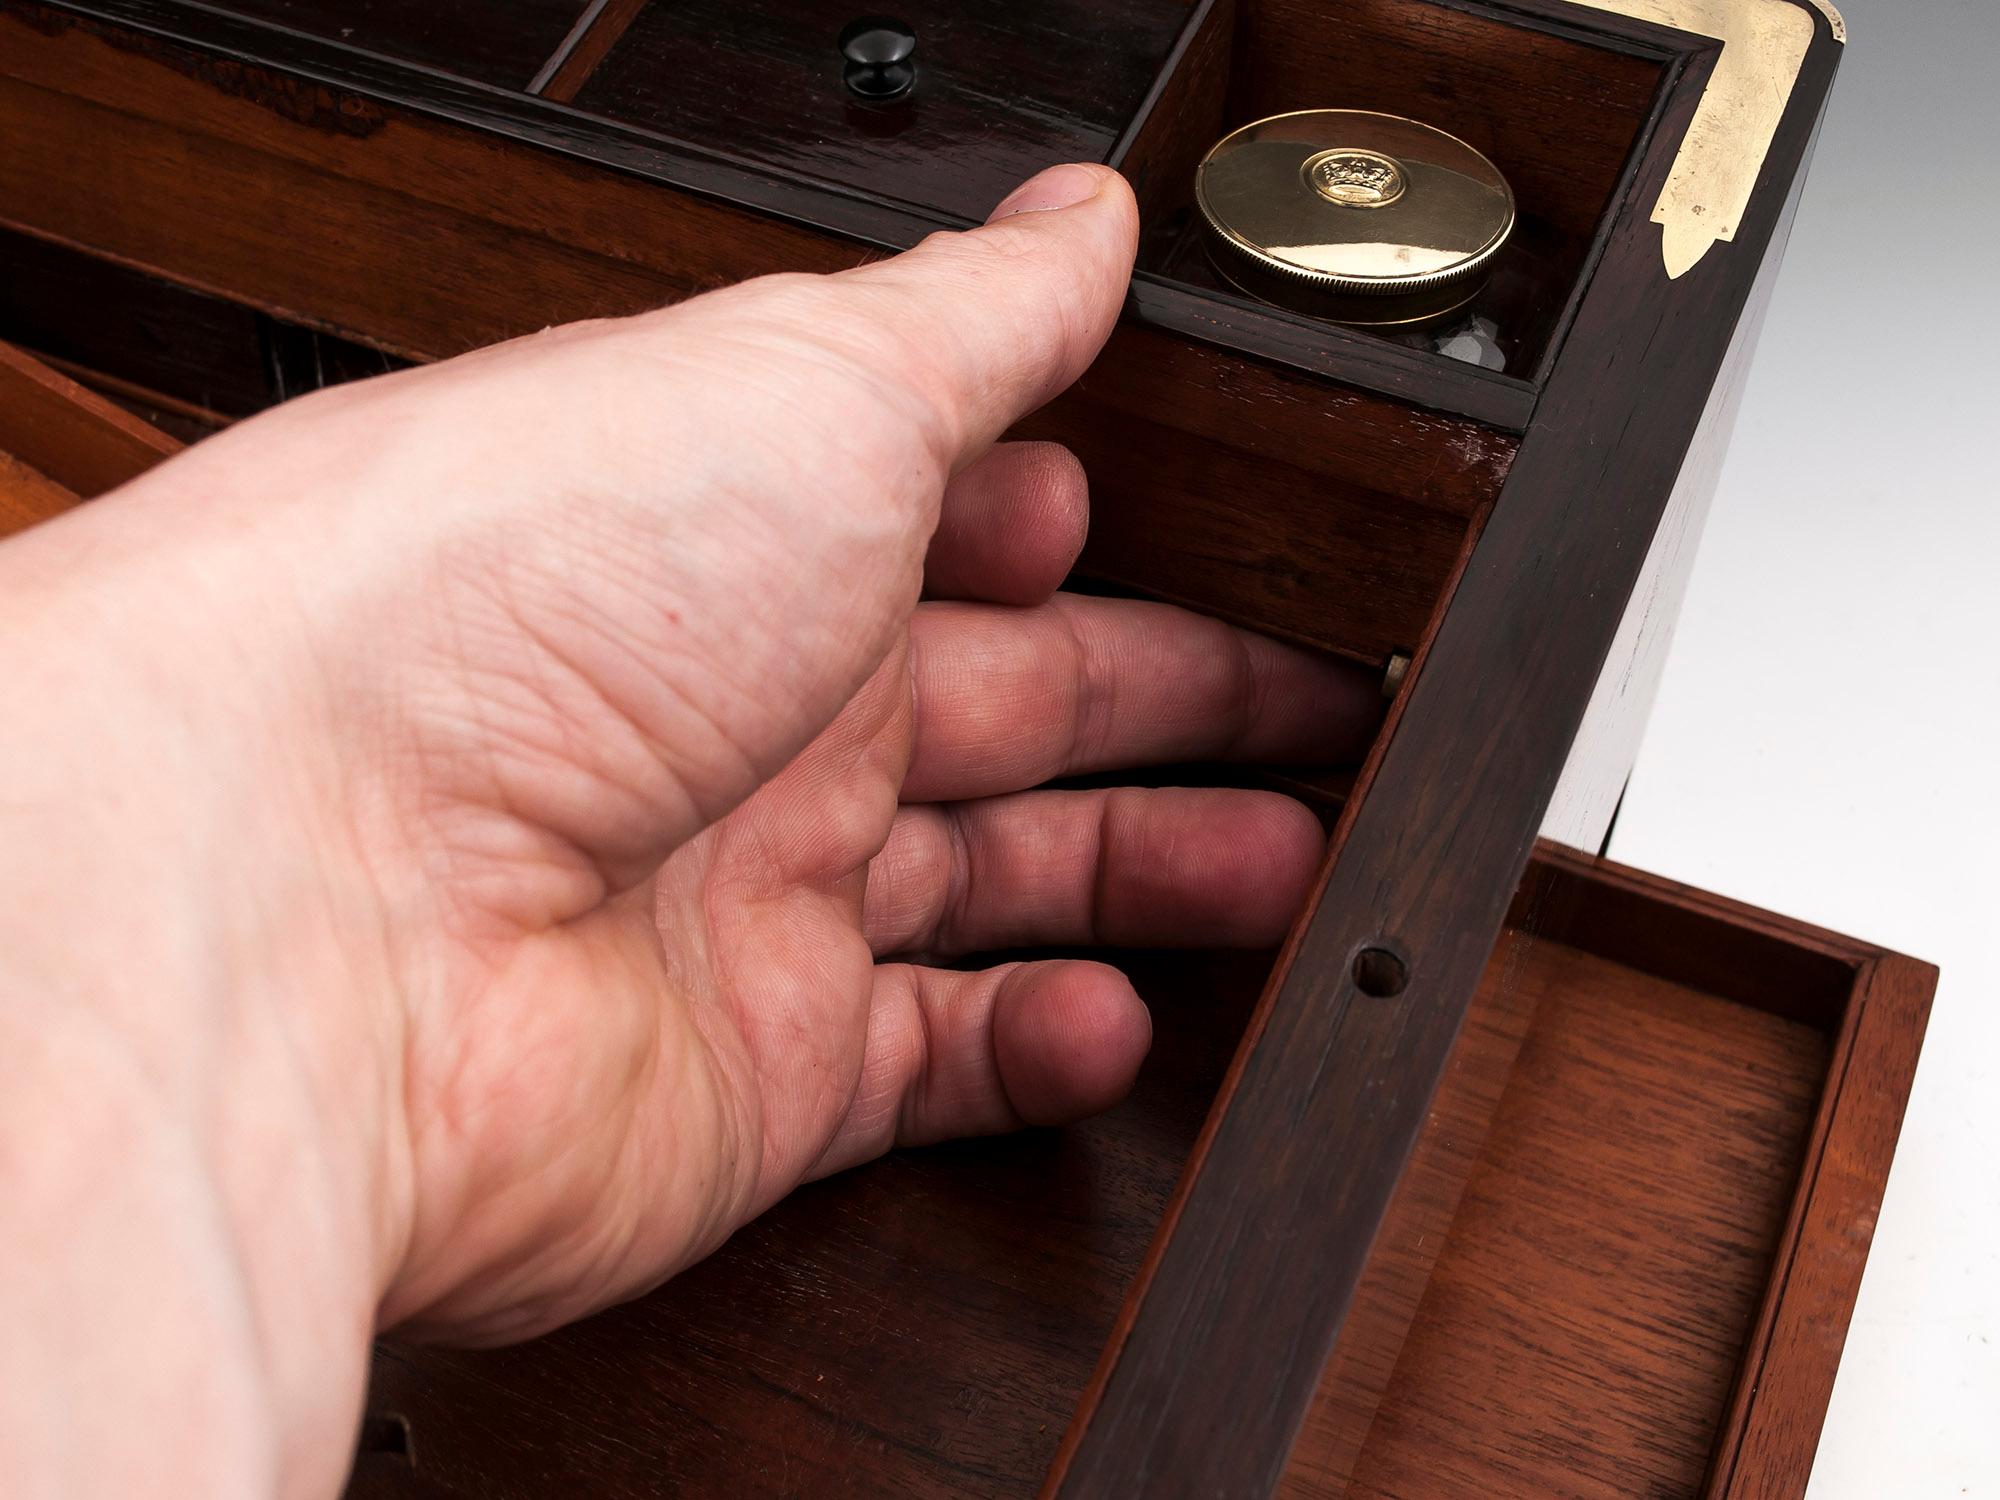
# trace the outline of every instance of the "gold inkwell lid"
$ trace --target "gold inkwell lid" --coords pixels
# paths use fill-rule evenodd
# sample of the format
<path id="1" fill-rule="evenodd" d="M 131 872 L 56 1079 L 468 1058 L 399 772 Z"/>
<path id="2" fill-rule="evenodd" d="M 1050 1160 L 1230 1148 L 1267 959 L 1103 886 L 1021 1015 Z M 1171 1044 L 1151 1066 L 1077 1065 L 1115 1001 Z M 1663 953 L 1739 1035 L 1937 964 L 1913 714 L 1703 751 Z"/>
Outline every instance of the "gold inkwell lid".
<path id="1" fill-rule="evenodd" d="M 1195 190 L 1212 262 L 1228 280 L 1253 296 L 1298 311 L 1349 323 L 1392 324 L 1428 320 L 1463 305 L 1478 292 L 1516 221 L 1513 192 L 1489 159 L 1457 137 L 1414 120 L 1366 110 L 1296 111 L 1247 124 L 1216 143 L 1197 169 Z"/>

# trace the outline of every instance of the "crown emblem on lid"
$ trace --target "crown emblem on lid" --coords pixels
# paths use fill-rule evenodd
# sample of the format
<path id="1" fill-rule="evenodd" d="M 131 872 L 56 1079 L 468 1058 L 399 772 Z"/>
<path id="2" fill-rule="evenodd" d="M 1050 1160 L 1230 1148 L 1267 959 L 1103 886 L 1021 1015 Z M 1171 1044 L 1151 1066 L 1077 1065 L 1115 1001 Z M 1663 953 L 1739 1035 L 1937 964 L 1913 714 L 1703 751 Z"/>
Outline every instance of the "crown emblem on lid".
<path id="1" fill-rule="evenodd" d="M 1380 207 L 1401 196 L 1407 186 L 1403 169 L 1396 160 L 1380 153 L 1358 148 L 1335 149 L 1313 154 L 1303 165 L 1306 180 L 1323 198 L 1350 207 Z"/>

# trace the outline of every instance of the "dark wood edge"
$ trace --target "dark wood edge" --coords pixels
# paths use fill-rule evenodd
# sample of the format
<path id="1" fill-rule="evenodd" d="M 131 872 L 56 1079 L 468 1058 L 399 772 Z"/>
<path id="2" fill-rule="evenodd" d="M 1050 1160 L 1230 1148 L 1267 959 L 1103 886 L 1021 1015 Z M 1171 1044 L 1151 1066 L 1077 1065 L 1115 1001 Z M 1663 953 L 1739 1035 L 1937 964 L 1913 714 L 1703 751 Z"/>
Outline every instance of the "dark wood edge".
<path id="1" fill-rule="evenodd" d="M 1684 83 L 1663 116 L 1506 484 L 1426 661 L 1414 672 L 1338 826 L 1314 909 L 1272 978 L 1170 1212 L 1047 1485 L 1061 1497 L 1268 1495 L 1276 1484 L 1496 937 L 1634 581 L 1769 248 L 1787 217 L 1840 50 L 1824 33 L 1810 47 L 1738 235 L 1677 281 L 1667 280 L 1650 211 L 1699 95 Z M 1356 952 L 1373 945 L 1399 952 L 1409 971 L 1407 987 L 1391 999 L 1362 996 L 1350 976 Z"/>
<path id="2" fill-rule="evenodd" d="M 527 86 L 527 93 L 562 103 L 570 103 L 644 8 L 647 0 L 593 0 L 562 44 Z"/>
<path id="3" fill-rule="evenodd" d="M 165 433 L 11 345 L 0 342 L 0 447 L 85 500 L 120 485 L 181 450 L 181 444 Z"/>
<path id="4" fill-rule="evenodd" d="M 1525 431 L 1539 392 L 1531 382 L 1351 331 L 1229 294 L 1197 290 L 1158 274 L 1141 270 L 1134 275 L 1128 297 L 1128 311 L 1141 322 L 1164 331 L 1223 346 L 1239 357 L 1313 375 L 1514 433 Z"/>
<path id="5" fill-rule="evenodd" d="M 1775 1269 L 1747 1346 L 1702 1492 L 1708 1500 L 1780 1500 L 1805 1493 L 1887 1181 L 1938 978 L 1936 967 L 1900 955 L 1879 952 L 1859 971 L 1808 1148 L 1807 1163 L 1775 1256 Z"/>
<path id="6" fill-rule="evenodd" d="M 1194 1182 L 1196 1165 L 1204 1160 L 1226 1113 L 1226 1102 L 1235 1095 L 1252 1048 L 1246 1033 L 1219 1085 L 1216 1098 L 1190 1151 L 1188 1162 L 1164 1211 L 1147 1256 L 1114 1321 L 1093 1376 L 1055 1454 L 1041 1492 L 1044 1500 L 1054 1500 L 1103 1394 L 1105 1386 L 1138 1317 L 1145 1288 L 1174 1235 Z M 1375 772 L 1412 698 L 1410 687 L 1420 675 L 1483 532 L 1485 516 L 1469 530 L 1405 673 L 1403 688 L 1390 703 L 1373 748 L 1348 789 L 1329 837 L 1329 848 L 1304 909 L 1307 915 L 1294 925 L 1275 960 L 1271 978 L 1249 1025 L 1257 1027 L 1268 1013 L 1279 976 L 1289 972 L 1310 927 L 1311 916 L 1320 909 L 1357 800 Z"/>
<path id="7" fill-rule="evenodd" d="M 610 0 L 589 0 L 569 30 L 527 83 L 526 92 L 532 95 L 544 96 L 555 75 L 566 66 L 578 47 L 594 27 Z M 563 94 L 556 97 L 567 99 L 572 95 Z"/>
<path id="8" fill-rule="evenodd" d="M 1218 19 L 1218 11 L 1224 23 L 1233 22 L 1234 8 L 1223 0 L 1197 0 L 1140 104 L 1105 158 L 1105 164 L 1120 171 L 1135 143 L 1151 122 L 1163 99 L 1167 98 L 1188 54 L 1200 43 L 1207 28 Z"/>
<path id="9" fill-rule="evenodd" d="M 37 349 L 23 349 L 26 354 L 86 388 L 118 403 L 148 407 L 184 421 L 212 429 L 219 429 L 230 424 L 235 418 L 191 402 Z"/>

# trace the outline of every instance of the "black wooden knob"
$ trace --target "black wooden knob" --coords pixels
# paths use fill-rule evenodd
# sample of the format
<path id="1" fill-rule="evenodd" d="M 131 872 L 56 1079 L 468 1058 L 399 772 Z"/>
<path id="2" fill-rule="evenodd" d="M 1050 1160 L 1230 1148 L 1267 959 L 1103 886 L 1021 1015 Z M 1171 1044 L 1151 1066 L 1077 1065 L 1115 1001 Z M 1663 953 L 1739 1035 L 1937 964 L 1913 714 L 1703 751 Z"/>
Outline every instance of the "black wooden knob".
<path id="1" fill-rule="evenodd" d="M 900 97 L 912 87 L 917 72 L 912 58 L 916 47 L 916 33 L 905 21 L 883 16 L 864 16 L 851 21 L 840 33 L 839 44 L 845 63 L 843 78 L 850 92 L 864 99 L 885 100 Z"/>

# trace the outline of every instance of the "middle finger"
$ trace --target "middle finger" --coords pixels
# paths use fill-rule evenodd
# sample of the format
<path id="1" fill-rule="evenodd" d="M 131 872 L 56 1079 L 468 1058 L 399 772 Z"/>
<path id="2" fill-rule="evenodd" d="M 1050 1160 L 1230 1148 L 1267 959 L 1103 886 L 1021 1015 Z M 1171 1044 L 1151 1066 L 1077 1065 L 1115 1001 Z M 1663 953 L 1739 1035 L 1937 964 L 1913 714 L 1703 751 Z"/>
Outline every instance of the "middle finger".
<path id="1" fill-rule="evenodd" d="M 1234 760 L 1297 764 L 1337 764 L 1362 755 L 1380 715 L 1379 690 L 1371 675 L 1351 663 L 1301 650 L 1169 605 L 1060 594 L 1033 608 L 943 602 L 922 604 L 913 616 L 910 637 L 915 709 L 914 748 L 902 795 L 904 801 L 956 801 L 1027 789 L 1061 775 L 1195 760 Z"/>

